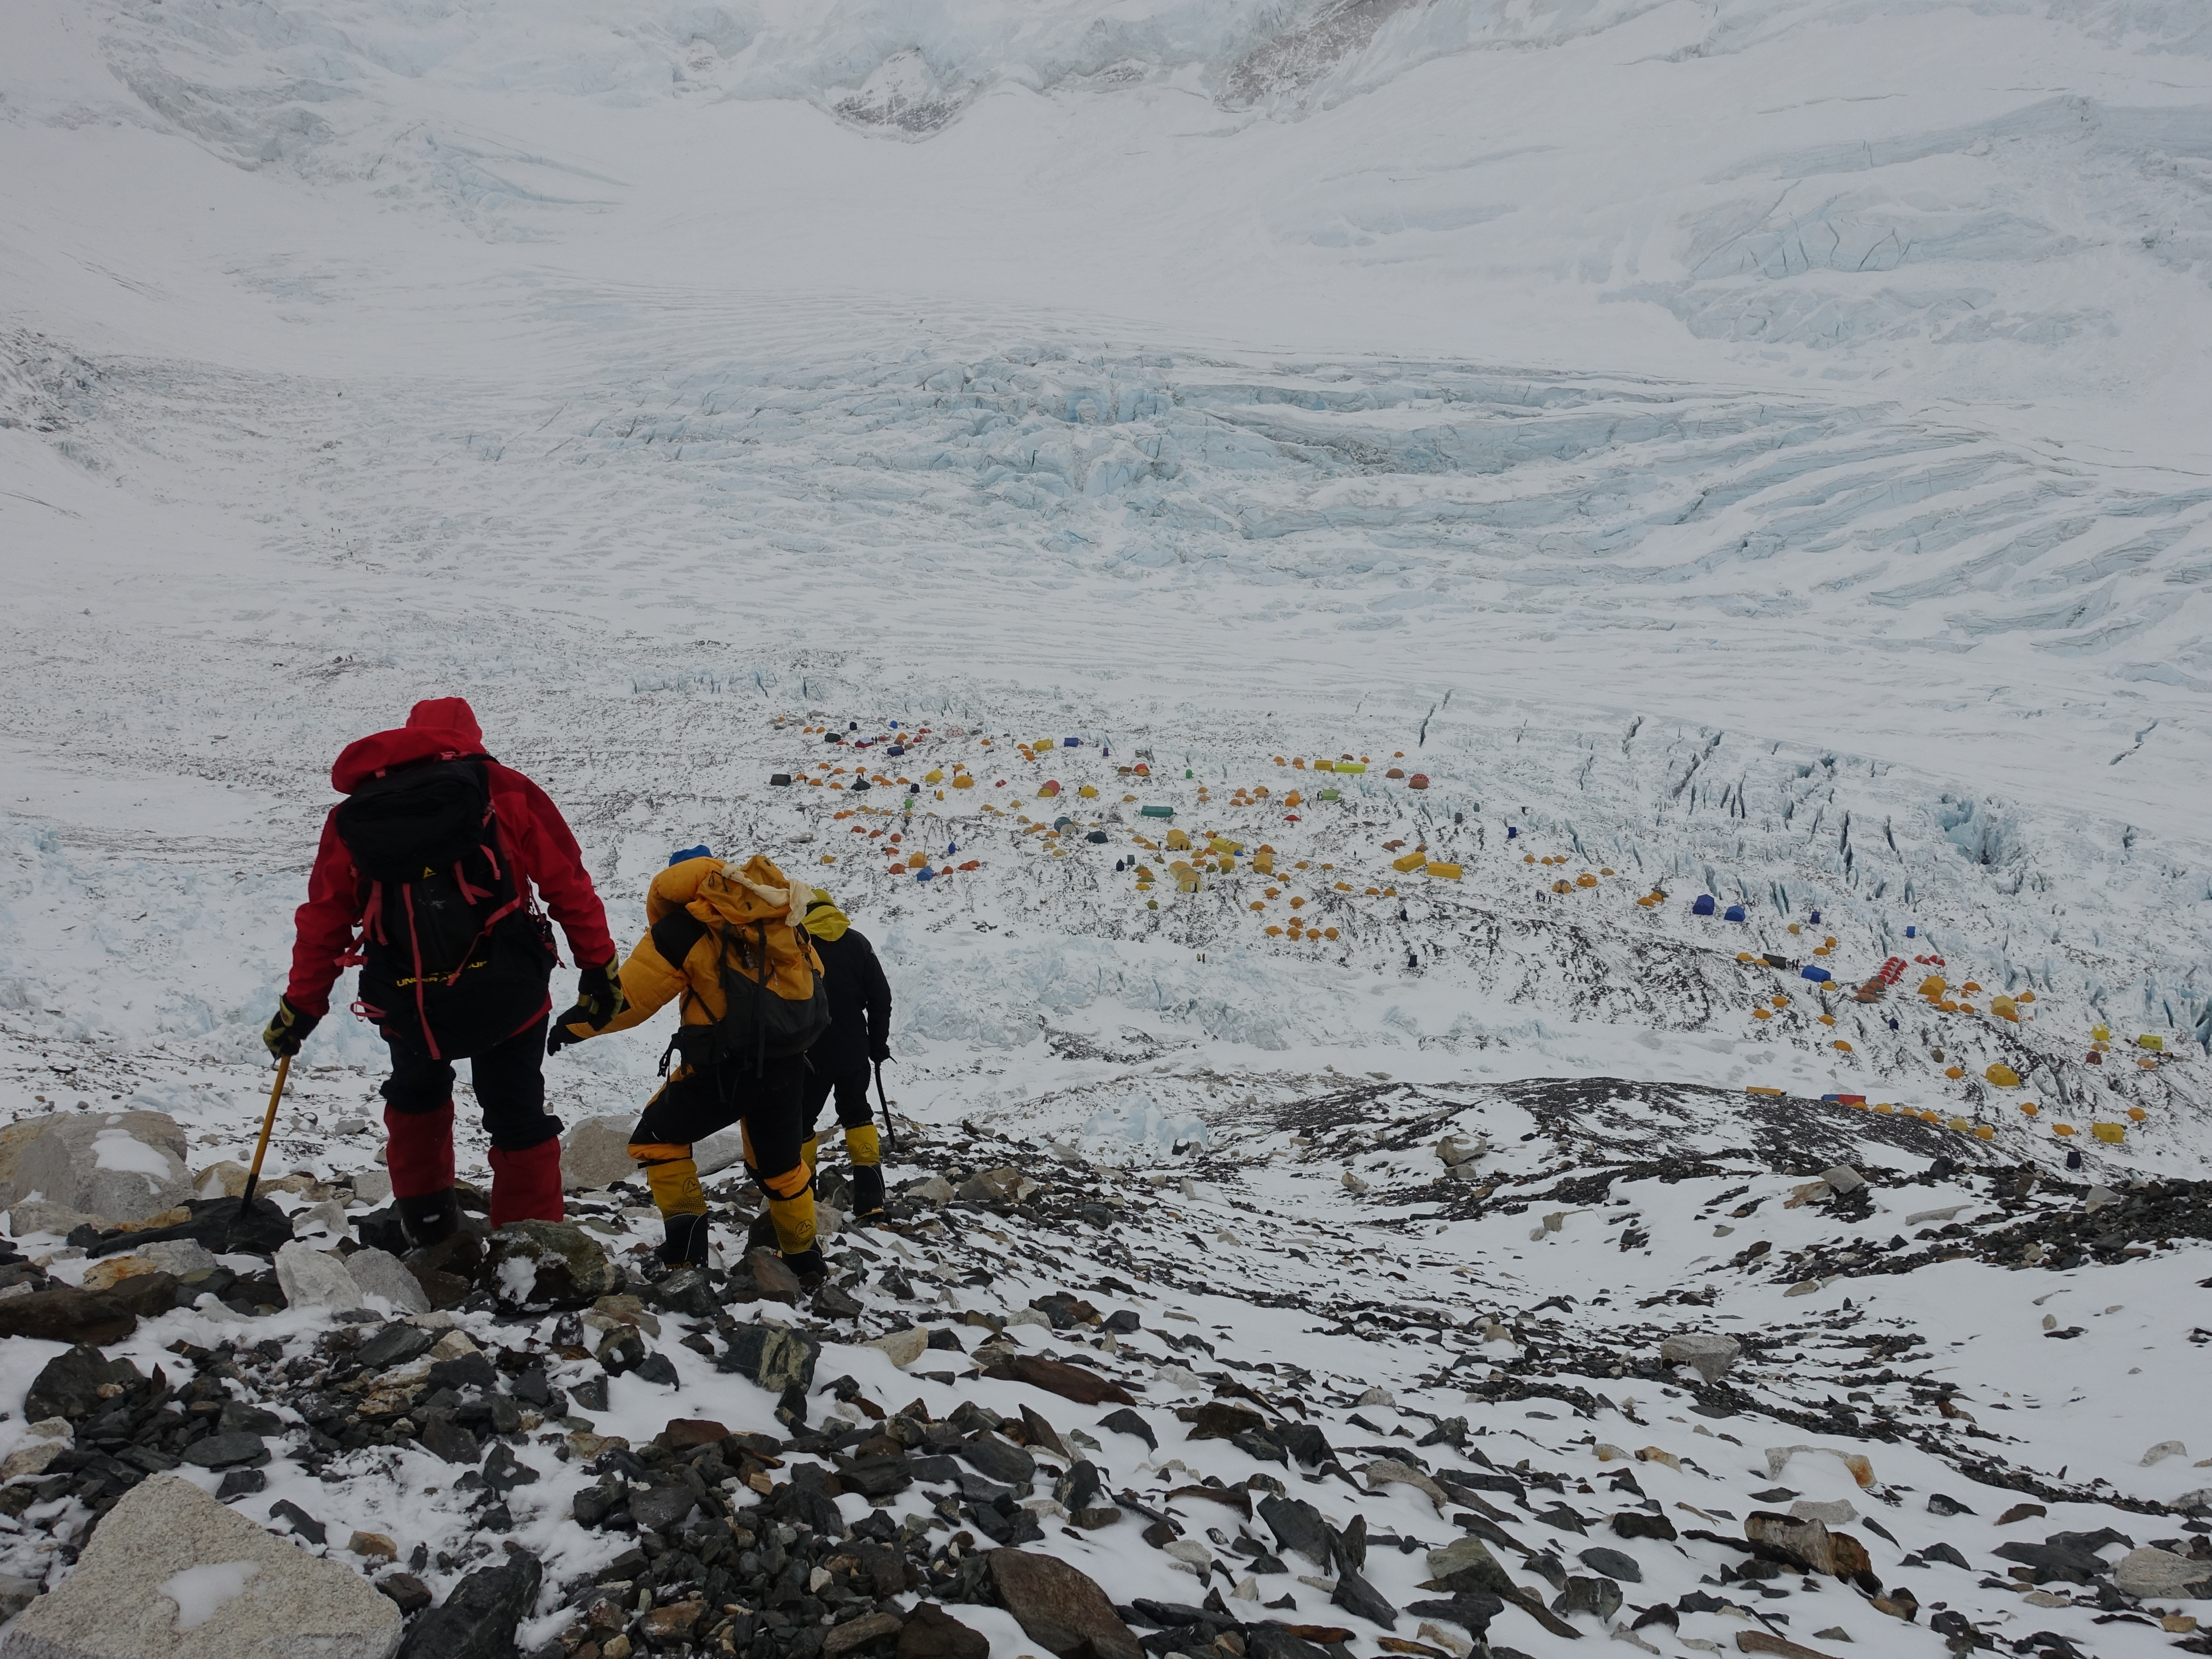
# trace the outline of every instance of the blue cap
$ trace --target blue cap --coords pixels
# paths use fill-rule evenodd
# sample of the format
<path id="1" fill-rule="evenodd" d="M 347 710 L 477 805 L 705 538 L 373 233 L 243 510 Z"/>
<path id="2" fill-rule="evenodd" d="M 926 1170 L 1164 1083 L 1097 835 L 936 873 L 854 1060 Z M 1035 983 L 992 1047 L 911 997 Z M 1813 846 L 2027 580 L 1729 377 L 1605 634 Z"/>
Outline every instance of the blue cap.
<path id="1" fill-rule="evenodd" d="M 704 843 L 694 847 L 677 851 L 672 854 L 668 861 L 671 867 L 695 859 L 712 857 L 710 848 Z"/>

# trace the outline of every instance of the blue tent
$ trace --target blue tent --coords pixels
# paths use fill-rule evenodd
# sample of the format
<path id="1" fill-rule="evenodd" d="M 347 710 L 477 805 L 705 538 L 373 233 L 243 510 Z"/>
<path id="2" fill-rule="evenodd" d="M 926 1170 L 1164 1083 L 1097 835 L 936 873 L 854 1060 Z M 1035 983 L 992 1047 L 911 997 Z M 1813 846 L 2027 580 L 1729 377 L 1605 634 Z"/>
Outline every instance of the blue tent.
<path id="1" fill-rule="evenodd" d="M 1693 902 L 1692 915 L 1708 916 L 1714 915 L 1716 910 L 1716 900 L 1709 894 L 1702 894 Z"/>
<path id="2" fill-rule="evenodd" d="M 1747 921 L 1747 914 L 1744 907 L 1739 904 L 1728 907 L 1723 918 L 1727 921 L 1741 923 Z"/>
<path id="3" fill-rule="evenodd" d="M 1808 965 L 1801 969 L 1801 977 L 1815 984 L 1830 982 L 1832 976 L 1828 969 L 1816 966 Z"/>

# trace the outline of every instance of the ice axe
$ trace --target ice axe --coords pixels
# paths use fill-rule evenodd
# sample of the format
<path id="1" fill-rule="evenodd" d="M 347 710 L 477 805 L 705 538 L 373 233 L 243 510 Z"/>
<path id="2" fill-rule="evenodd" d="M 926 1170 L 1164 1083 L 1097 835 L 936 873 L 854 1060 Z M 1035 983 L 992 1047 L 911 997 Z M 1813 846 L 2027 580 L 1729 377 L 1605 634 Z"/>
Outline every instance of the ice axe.
<path id="1" fill-rule="evenodd" d="M 277 1110 L 288 1078 L 291 1055 L 287 1054 L 280 1058 L 259 1136 L 233 1227 L 243 1225 L 247 1217 L 272 1133 Z"/>
<path id="2" fill-rule="evenodd" d="M 887 1144 L 895 1151 L 896 1146 L 890 1108 L 884 1094 L 881 1073 L 881 1060 L 873 1061 L 873 1073 L 878 1103 L 881 1108 L 885 1127 Z"/>

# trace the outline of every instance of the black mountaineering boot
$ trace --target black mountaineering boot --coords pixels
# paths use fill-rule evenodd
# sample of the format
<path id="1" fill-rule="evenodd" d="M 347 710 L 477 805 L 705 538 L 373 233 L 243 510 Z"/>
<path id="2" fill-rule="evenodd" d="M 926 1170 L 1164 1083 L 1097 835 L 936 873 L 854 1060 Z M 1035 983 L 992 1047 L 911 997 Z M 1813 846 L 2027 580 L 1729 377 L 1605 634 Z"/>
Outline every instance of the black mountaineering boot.
<path id="1" fill-rule="evenodd" d="M 450 1188 L 441 1191 L 395 1199 L 394 1205 L 404 1236 L 411 1250 L 427 1249 L 443 1242 L 460 1230 L 461 1212 L 456 1193 Z"/>
<path id="2" fill-rule="evenodd" d="M 659 1252 L 660 1262 L 670 1270 L 686 1265 L 703 1269 L 708 1266 L 710 1230 L 708 1218 L 703 1214 L 676 1214 L 665 1217 L 665 1237 Z"/>
<path id="3" fill-rule="evenodd" d="M 828 1277 L 828 1265 L 818 1245 L 810 1245 L 805 1250 L 796 1254 L 783 1253 L 781 1260 L 798 1279 L 802 1288 L 810 1292 L 820 1287 Z"/>
<path id="4" fill-rule="evenodd" d="M 880 1165 L 854 1165 L 850 1176 L 853 1200 L 853 1219 L 860 1224 L 883 1219 L 886 1214 L 884 1182 Z"/>

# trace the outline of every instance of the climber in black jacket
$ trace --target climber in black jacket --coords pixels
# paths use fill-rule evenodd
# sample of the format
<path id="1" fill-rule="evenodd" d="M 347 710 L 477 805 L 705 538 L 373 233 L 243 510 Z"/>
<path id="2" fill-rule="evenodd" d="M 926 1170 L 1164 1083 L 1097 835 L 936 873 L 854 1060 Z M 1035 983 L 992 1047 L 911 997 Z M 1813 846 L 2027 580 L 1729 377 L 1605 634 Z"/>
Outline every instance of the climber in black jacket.
<path id="1" fill-rule="evenodd" d="M 817 888 L 804 923 L 823 966 L 823 982 L 833 1016 L 829 1030 L 809 1048 L 802 1120 L 807 1128 L 803 1153 L 811 1167 L 817 1156 L 816 1118 L 832 1091 L 850 1163 L 855 1220 L 865 1222 L 883 1216 L 886 1202 L 878 1139 L 868 1091 L 872 1066 L 890 1059 L 888 1042 L 892 999 L 888 981 L 872 945 L 823 890 Z"/>

